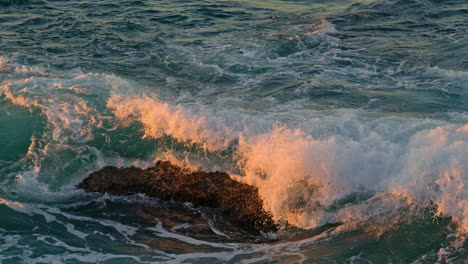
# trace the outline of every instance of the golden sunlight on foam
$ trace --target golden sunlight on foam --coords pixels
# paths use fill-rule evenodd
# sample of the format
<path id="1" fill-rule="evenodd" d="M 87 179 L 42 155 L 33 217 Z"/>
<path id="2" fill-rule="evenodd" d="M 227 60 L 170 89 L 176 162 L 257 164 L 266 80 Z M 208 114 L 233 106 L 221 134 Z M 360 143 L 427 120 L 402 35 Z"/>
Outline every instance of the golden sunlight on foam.
<path id="1" fill-rule="evenodd" d="M 73 92 L 77 94 L 88 95 L 92 94 L 91 93 L 82 88 L 81 88 L 74 86 L 64 86 L 60 83 L 54 83 L 53 85 L 53 89 L 56 90 L 60 90 L 69 91 Z"/>
<path id="2" fill-rule="evenodd" d="M 0 204 L 3 204 L 11 208 L 24 208 L 24 205 L 18 202 L 12 202 L 5 199 L 0 198 Z"/>
<path id="3" fill-rule="evenodd" d="M 409 205 L 413 203 L 414 201 L 414 197 L 413 197 L 408 193 L 406 189 L 399 187 L 398 188 L 394 188 L 389 191 L 389 195 L 390 194 L 401 201 L 402 201 Z"/>
<path id="4" fill-rule="evenodd" d="M 315 23 L 311 24 L 311 26 L 315 30 L 306 34 L 317 34 L 332 33 L 336 33 L 336 30 L 333 24 L 324 19 L 321 19 Z"/>
<path id="5" fill-rule="evenodd" d="M 201 164 L 194 163 L 194 162 L 189 159 L 188 155 L 185 155 L 185 157 L 181 159 L 181 158 L 177 156 L 171 151 L 167 151 L 158 155 L 154 160 L 154 162 L 160 161 L 160 160 L 164 161 L 168 161 L 178 166 L 188 169 L 189 171 L 194 172 L 200 170 Z"/>
<path id="6" fill-rule="evenodd" d="M 468 195 L 466 191 L 466 186 L 464 182 L 464 176 L 462 171 L 458 169 L 453 169 L 455 170 L 445 172 L 440 178 L 436 180 L 436 184 L 439 186 L 441 191 L 437 197 L 437 215 L 449 215 L 453 216 L 455 220 L 460 224 L 464 232 L 468 234 Z"/>
<path id="7" fill-rule="evenodd" d="M 333 167 L 336 144 L 334 137 L 327 140 L 316 140 L 298 130 L 291 130 L 284 127 L 277 127 L 273 132 L 260 135 L 254 138 L 239 137 L 239 160 L 238 165 L 242 168 L 245 175 L 244 182 L 258 187 L 263 200 L 265 209 L 271 212 L 277 221 L 285 220 L 294 225 L 302 227 L 313 227 L 322 224 L 324 215 L 323 208 L 330 205 L 338 196 L 346 192 L 344 182 L 337 180 Z"/>
<path id="8" fill-rule="evenodd" d="M 10 71 L 8 70 L 10 70 L 8 66 L 7 65 L 6 60 L 7 62 L 7 58 L 0 56 L 0 72 Z"/>
<path id="9" fill-rule="evenodd" d="M 158 138 L 167 135 L 172 137 L 182 142 L 192 143 L 197 144 L 204 149 L 213 151 L 226 149 L 235 137 L 231 129 L 214 120 L 208 120 L 203 117 L 199 117 L 191 114 L 180 106 L 172 106 L 168 104 L 149 97 L 130 97 L 119 95 L 114 95 L 108 100 L 107 107 L 113 110 L 116 117 L 128 124 L 134 121 L 140 121 L 144 126 L 144 137 Z"/>
<path id="10" fill-rule="evenodd" d="M 465 125 L 457 129 L 456 131 L 460 133 L 468 133 L 468 124 L 465 124 Z"/>
<path id="11" fill-rule="evenodd" d="M 428 204 L 433 203 L 436 205 L 437 215 L 445 217 L 450 216 L 459 226 L 458 232 L 468 233 L 468 207 L 467 176 L 468 168 L 466 161 L 468 158 L 468 135 L 465 130 L 468 126 L 446 125 L 437 127 L 428 131 L 422 131 L 416 134 L 409 143 L 409 149 L 406 158 L 406 165 L 400 174 L 399 180 L 394 187 L 399 191 L 410 197 L 421 204 Z"/>
<path id="12" fill-rule="evenodd" d="M 6 99 L 8 99 L 14 104 L 21 106 L 28 107 L 33 106 L 37 106 L 36 102 L 26 98 L 20 95 L 16 96 L 15 96 L 10 92 L 7 89 L 4 93 Z"/>

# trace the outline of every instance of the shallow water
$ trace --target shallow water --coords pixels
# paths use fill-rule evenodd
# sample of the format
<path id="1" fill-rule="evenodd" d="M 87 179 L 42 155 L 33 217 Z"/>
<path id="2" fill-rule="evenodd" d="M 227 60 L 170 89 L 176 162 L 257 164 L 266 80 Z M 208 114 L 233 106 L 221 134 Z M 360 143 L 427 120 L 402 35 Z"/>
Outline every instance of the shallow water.
<path id="1" fill-rule="evenodd" d="M 403 1 L 262 1 L 28 1 L 0 0 L 0 262 L 7 263 L 415 263 L 467 263 L 465 240 L 468 229 L 468 31 L 468 5 L 462 0 L 445 1 L 425 0 Z M 240 231 L 226 223 L 211 209 L 157 200 L 142 196 L 118 197 L 85 193 L 74 188 L 86 175 L 107 165 L 148 167 L 160 158 L 195 169 L 229 171 L 234 179 L 257 186 L 265 206 L 278 222 L 291 224 L 278 232 L 257 236 Z"/>

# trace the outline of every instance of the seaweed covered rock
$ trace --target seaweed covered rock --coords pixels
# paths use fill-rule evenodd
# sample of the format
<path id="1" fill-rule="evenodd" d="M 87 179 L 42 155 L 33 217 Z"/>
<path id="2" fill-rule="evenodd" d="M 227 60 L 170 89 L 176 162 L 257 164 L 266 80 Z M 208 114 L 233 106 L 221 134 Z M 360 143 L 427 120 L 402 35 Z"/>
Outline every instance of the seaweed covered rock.
<path id="1" fill-rule="evenodd" d="M 249 232 L 270 231 L 276 231 L 277 227 L 272 219 L 272 215 L 264 210 L 262 201 L 259 196 L 257 188 L 231 179 L 227 173 L 221 172 L 189 172 L 168 162 L 158 161 L 154 167 L 146 169 L 141 169 L 133 167 L 127 168 L 106 167 L 98 171 L 92 173 L 77 186 L 89 192 L 109 193 L 115 195 L 128 195 L 142 193 L 152 197 L 183 202 L 190 202 L 197 206 L 206 206 L 219 209 L 221 213 L 228 221 Z"/>

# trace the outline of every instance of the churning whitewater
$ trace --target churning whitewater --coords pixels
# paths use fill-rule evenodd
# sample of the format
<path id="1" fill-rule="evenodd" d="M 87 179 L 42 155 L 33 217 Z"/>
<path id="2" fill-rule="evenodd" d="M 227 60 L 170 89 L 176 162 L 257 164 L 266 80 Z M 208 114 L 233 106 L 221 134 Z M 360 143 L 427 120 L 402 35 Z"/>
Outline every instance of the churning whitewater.
<path id="1" fill-rule="evenodd" d="M 468 227 L 468 7 L 462 0 L 439 1 L 343 0 L 310 3 L 303 1 L 98 1 L 0 1 L 0 242 L 0 263 L 466 263 L 468 259 L 466 240 Z M 76 186 L 90 174 L 107 166 L 148 168 L 161 160 L 194 171 L 225 171 L 233 180 L 256 187 L 265 209 L 279 227 L 279 231 L 253 234 L 240 229 L 222 217 L 216 209 L 177 201 L 165 201 L 140 194 L 121 196 L 85 192 Z"/>

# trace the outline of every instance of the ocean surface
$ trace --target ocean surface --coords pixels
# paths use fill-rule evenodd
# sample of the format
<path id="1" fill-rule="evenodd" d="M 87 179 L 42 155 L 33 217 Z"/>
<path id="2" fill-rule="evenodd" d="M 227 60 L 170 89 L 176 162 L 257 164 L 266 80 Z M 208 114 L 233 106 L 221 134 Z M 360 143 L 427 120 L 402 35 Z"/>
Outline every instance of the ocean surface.
<path id="1" fill-rule="evenodd" d="M 468 111 L 468 2 L 464 0 L 267 0 L 263 1 L 153 0 L 144 1 L 102 0 L 0 0 L 0 263 L 104 263 L 468 263 Z M 193 206 L 189 203 L 166 202 L 140 195 L 120 197 L 85 192 L 75 188 L 88 174 L 108 165 L 148 167 L 159 159 L 193 169 L 228 171 L 235 180 L 257 186 L 265 207 L 283 227 L 280 231 L 258 235 L 245 233 L 222 220 L 214 209 Z"/>

